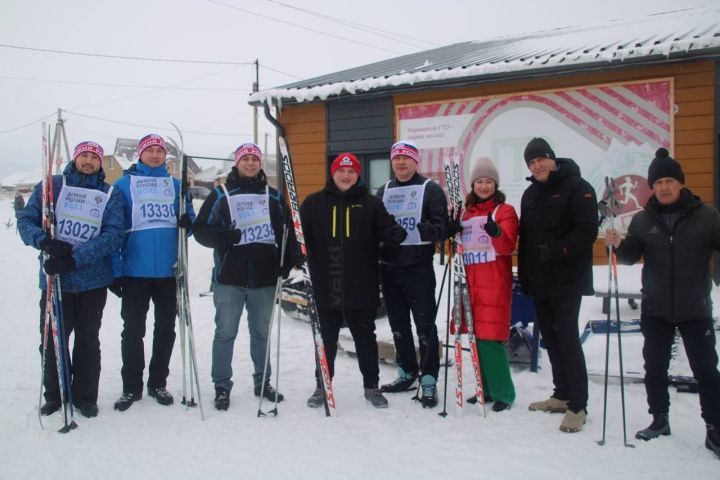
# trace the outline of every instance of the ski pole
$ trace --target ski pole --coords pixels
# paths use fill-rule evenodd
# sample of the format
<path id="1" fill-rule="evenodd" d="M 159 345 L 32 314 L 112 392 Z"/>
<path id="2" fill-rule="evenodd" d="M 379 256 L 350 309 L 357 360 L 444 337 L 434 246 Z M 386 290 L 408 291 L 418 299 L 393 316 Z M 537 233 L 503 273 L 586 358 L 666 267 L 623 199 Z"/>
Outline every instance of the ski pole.
<path id="1" fill-rule="evenodd" d="M 448 379 L 449 357 L 449 342 L 451 307 L 450 294 L 448 293 L 446 304 L 446 327 L 445 352 L 444 379 L 443 410 L 438 414 L 445 418 L 447 415 L 446 407 L 447 403 L 447 389 Z M 453 251 L 451 241 L 448 258 L 448 267 L 452 262 Z M 452 277 L 448 277 L 447 284 L 448 282 L 448 292 L 451 290 Z"/>
<path id="2" fill-rule="evenodd" d="M 628 443 L 627 437 L 626 418 L 624 382 L 624 372 L 622 352 L 621 329 L 620 307 L 617 268 L 617 257 L 615 253 L 612 253 L 612 265 L 614 281 L 615 294 L 616 314 L 618 329 L 618 352 L 619 358 L 620 378 L 621 400 L 624 447 L 634 448 L 633 444 Z"/>
<path id="3" fill-rule="evenodd" d="M 611 243 L 608 248 L 608 273 L 607 296 L 606 334 L 605 355 L 604 380 L 603 409 L 602 439 L 596 442 L 601 446 L 605 444 L 606 436 L 607 407 L 608 389 L 609 363 L 609 352 L 611 321 L 611 306 L 612 284 L 612 266 L 613 246 Z M 606 196 L 613 195 L 610 191 L 610 184 L 609 179 L 606 175 L 605 179 L 606 189 Z M 608 216 L 612 219 L 612 203 L 610 203 L 610 209 L 604 211 L 604 216 Z M 607 198 L 603 201 L 607 202 Z"/>

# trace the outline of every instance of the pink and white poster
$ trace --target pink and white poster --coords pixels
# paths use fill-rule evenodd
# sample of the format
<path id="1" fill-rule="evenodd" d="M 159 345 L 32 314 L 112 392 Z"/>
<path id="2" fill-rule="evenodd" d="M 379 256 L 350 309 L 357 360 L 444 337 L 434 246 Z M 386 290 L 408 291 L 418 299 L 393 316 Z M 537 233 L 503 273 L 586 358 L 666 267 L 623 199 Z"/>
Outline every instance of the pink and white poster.
<path id="1" fill-rule="evenodd" d="M 460 162 L 463 196 L 470 190 L 470 180 L 468 176 L 474 159 L 488 155 L 498 168 L 501 188 L 518 211 L 522 194 L 529 183 L 526 179 L 530 174 L 523 159 L 523 150 L 529 140 L 537 136 L 546 138 L 558 158 L 572 158 L 580 167 L 582 176 L 594 186 L 599 199 L 603 197 L 606 177 L 615 179 L 620 213 L 616 226 L 625 229 L 633 214 L 645 204 L 651 193 L 646 181 L 647 169 L 656 149 L 662 146 L 672 151 L 673 113 L 673 79 L 656 80 L 501 96 L 475 98 L 396 107 L 398 138 L 414 141 L 421 150 L 420 172 L 434 179 L 444 187 L 443 162 L 446 157 L 454 157 Z"/>

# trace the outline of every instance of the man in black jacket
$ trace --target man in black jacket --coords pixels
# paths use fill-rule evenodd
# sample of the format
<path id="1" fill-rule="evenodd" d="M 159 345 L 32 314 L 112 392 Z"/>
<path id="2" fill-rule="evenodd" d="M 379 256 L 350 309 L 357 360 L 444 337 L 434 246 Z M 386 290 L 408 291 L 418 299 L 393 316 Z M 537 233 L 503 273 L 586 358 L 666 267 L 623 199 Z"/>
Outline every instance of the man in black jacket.
<path id="1" fill-rule="evenodd" d="M 394 339 L 399 377 L 392 382 L 381 387 L 384 392 L 399 392 L 409 390 L 419 375 L 422 388 L 421 405 L 431 408 L 437 405 L 437 392 L 436 385 L 439 368 L 439 345 L 436 325 L 435 280 L 433 261 L 436 242 L 442 242 L 447 238 L 448 224 L 447 201 L 442 188 L 435 182 L 417 173 L 420 156 L 417 146 L 413 142 L 401 141 L 394 144 L 391 149 L 391 165 L 395 178 L 379 188 L 376 194 L 383 202 L 388 211 L 407 232 L 407 238 L 398 246 L 383 248 L 381 260 L 381 277 L 383 294 Z M 411 311 L 419 341 L 420 366 L 417 361 L 410 317 Z"/>
<path id="2" fill-rule="evenodd" d="M 519 277 L 523 291 L 534 299 L 537 320 L 548 354 L 552 369 L 554 393 L 548 400 L 530 403 L 529 410 L 566 413 L 559 428 L 566 432 L 576 432 L 582 429 L 587 416 L 588 385 L 584 354 L 579 337 L 578 317 L 582 296 L 593 294 L 592 247 L 598 232 L 597 198 L 593 187 L 580 176 L 580 169 L 572 159 L 556 158 L 549 144 L 543 138 L 533 138 L 526 147 L 523 156 L 532 175 L 528 180 L 532 183 L 522 195 L 518 255 Z"/>
<path id="3" fill-rule="evenodd" d="M 270 366 L 267 367 L 267 375 L 263 378 L 270 321 L 278 276 L 286 277 L 291 268 L 298 262 L 295 236 L 289 213 L 280 193 L 267 185 L 267 178 L 261 167 L 261 149 L 252 142 L 239 146 L 235 153 L 235 164 L 224 185 L 215 188 L 204 202 L 193 228 L 197 241 L 203 245 L 214 249 L 215 264 L 213 297 L 216 310 L 215 321 L 216 326 L 212 352 L 212 379 L 215 386 L 215 407 L 219 410 L 228 410 L 231 387 L 233 347 L 243 309 L 247 307 L 250 336 L 250 353 L 254 368 L 254 395 L 260 397 L 261 390 L 269 401 L 283 401 L 283 396 L 270 385 Z M 280 266 L 282 242 L 285 229 L 287 233 L 284 261 Z"/>
<path id="4" fill-rule="evenodd" d="M 354 340 L 359 367 L 362 374 L 365 398 L 377 408 L 386 408 L 389 404 L 378 388 L 379 377 L 378 350 L 375 334 L 375 320 L 379 303 L 379 271 L 380 242 L 397 245 L 406 237 L 405 231 L 387 212 L 380 200 L 368 193 L 367 188 L 360 183 L 361 164 L 352 153 L 342 153 L 333 160 L 330 168 L 331 178 L 323 189 L 308 196 L 301 206 L 300 213 L 320 323 L 320 328 L 331 377 L 334 373 L 334 361 L 336 356 L 339 330 L 346 322 Z M 308 406 L 314 408 L 322 406 L 324 396 L 320 386 L 320 373 L 316 371 L 316 389 L 307 402 Z"/>
<path id="5" fill-rule="evenodd" d="M 715 346 L 714 322 L 712 318 L 710 259 L 713 251 L 720 250 L 720 215 L 716 209 L 706 205 L 683 185 L 685 178 L 680 164 L 670 157 L 666 149 L 660 147 L 648 170 L 648 180 L 653 192 L 644 210 L 636 214 L 631 221 L 626 238 L 622 242 L 617 230 L 608 230 L 605 238 L 606 244 L 616 247 L 617 260 L 624 264 L 633 264 L 643 258 L 641 328 L 644 338 L 643 353 L 647 399 L 653 421 L 649 427 L 636 433 L 636 438 L 647 440 L 670 434 L 669 420 L 668 369 L 676 328 L 680 332 L 693 374 L 698 382 L 702 417 L 706 423 L 706 446 L 720 457 L 720 373 L 717 368 L 718 358 Z"/>

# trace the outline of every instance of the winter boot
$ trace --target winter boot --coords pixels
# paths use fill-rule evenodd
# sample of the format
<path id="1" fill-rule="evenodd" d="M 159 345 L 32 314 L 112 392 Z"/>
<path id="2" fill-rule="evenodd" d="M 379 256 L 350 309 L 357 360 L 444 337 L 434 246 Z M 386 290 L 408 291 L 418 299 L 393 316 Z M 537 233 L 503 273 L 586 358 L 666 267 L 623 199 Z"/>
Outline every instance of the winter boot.
<path id="1" fill-rule="evenodd" d="M 50 415 L 60 409 L 61 405 L 60 401 L 54 400 L 47 400 L 40 408 L 41 415 L 46 416 Z"/>
<path id="2" fill-rule="evenodd" d="M 256 383 L 254 387 L 254 396 L 259 397 L 262 391 L 264 398 L 270 401 L 274 401 L 277 393 L 277 402 L 283 401 L 284 395 L 276 391 L 271 385 L 268 378 L 265 383 L 264 390 L 261 383 Z"/>
<path id="3" fill-rule="evenodd" d="M 705 446 L 709 449 L 714 452 L 717 457 L 720 458 L 720 430 L 715 426 L 706 423 L 706 428 L 707 432 L 706 437 Z"/>
<path id="4" fill-rule="evenodd" d="M 667 412 L 663 414 L 654 414 L 652 423 L 646 428 L 637 432 L 634 438 L 647 441 L 654 439 L 660 436 L 669 436 L 671 433 Z"/>
<path id="5" fill-rule="evenodd" d="M 124 392 L 119 399 L 115 402 L 114 406 L 114 410 L 120 411 L 124 411 L 128 409 L 134 402 L 140 400 L 142 397 L 142 393 L 132 393 Z"/>
<path id="6" fill-rule="evenodd" d="M 414 383 L 418 377 L 417 373 L 409 373 L 405 372 L 402 368 L 398 367 L 398 378 L 388 384 L 382 385 L 381 391 L 385 393 L 394 393 L 408 391 L 412 389 Z"/>
<path id="7" fill-rule="evenodd" d="M 87 418 L 92 418 L 98 416 L 98 407 L 96 403 L 86 402 L 81 402 L 79 403 L 74 403 L 75 408 L 79 411 L 80 414 Z"/>
<path id="8" fill-rule="evenodd" d="M 578 413 L 568 409 L 565 414 L 559 428 L 562 431 L 568 433 L 575 433 L 581 431 L 586 421 L 587 413 L 585 409 L 581 409 Z"/>
<path id="9" fill-rule="evenodd" d="M 511 405 L 507 403 L 500 401 L 496 401 L 493 405 L 492 410 L 495 412 L 501 412 L 507 410 L 511 408 Z"/>
<path id="10" fill-rule="evenodd" d="M 215 390 L 215 395 L 214 404 L 216 409 L 220 411 L 224 411 L 228 410 L 230 401 L 230 392 L 226 389 L 218 386 Z"/>
<path id="11" fill-rule="evenodd" d="M 569 407 L 567 407 L 568 401 L 566 400 L 561 400 L 554 397 L 550 397 L 549 399 L 542 401 L 534 402 L 529 405 L 529 410 L 534 411 L 540 411 L 552 413 L 565 413 Z"/>
<path id="12" fill-rule="evenodd" d="M 437 406 L 438 401 L 437 396 L 436 379 L 430 375 L 423 375 L 420 381 L 422 390 L 422 395 L 420 399 L 423 408 L 432 408 Z"/>
<path id="13" fill-rule="evenodd" d="M 321 408 L 324 404 L 325 396 L 321 388 L 317 387 L 307 401 L 307 406 L 310 408 Z"/>
<path id="14" fill-rule="evenodd" d="M 172 395 L 163 387 L 153 388 L 148 386 L 148 396 L 155 398 L 158 403 L 164 406 L 168 406 L 173 404 L 174 400 Z"/>
<path id="15" fill-rule="evenodd" d="M 376 408 L 388 408 L 388 402 L 386 398 L 382 395 L 382 391 L 376 387 L 372 388 L 364 388 L 364 394 L 365 398 Z"/>
<path id="16" fill-rule="evenodd" d="M 477 404 L 477 397 L 478 396 L 474 395 L 466 399 L 466 403 L 473 405 Z M 486 404 L 494 401 L 492 397 L 488 394 L 484 392 L 484 403 Z"/>

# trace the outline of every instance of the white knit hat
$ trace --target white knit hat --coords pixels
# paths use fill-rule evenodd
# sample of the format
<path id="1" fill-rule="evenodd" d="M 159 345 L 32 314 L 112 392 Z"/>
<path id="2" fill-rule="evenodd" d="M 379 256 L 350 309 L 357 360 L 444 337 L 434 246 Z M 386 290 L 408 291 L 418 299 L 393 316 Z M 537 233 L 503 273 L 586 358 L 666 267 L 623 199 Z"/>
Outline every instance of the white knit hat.
<path id="1" fill-rule="evenodd" d="M 490 158 L 486 157 L 482 157 L 477 159 L 472 169 L 471 174 L 471 181 L 473 184 L 477 178 L 484 177 L 489 178 L 493 180 L 497 186 L 499 183 L 499 175 L 497 170 Z"/>

